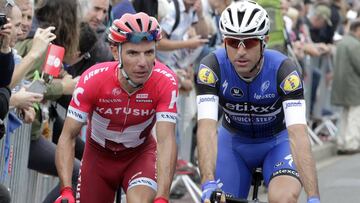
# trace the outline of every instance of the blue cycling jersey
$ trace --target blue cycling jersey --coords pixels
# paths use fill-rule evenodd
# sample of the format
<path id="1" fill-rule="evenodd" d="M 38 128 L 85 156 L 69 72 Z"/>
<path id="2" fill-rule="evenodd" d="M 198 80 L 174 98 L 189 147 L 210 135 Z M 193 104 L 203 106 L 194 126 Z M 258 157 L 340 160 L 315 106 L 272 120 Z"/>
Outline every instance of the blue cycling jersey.
<path id="1" fill-rule="evenodd" d="M 208 94 L 217 95 L 219 98 L 219 104 L 222 108 L 223 112 L 223 126 L 227 129 L 241 136 L 257 138 L 274 136 L 286 128 L 282 103 L 286 100 L 299 100 L 303 99 L 303 86 L 300 72 L 294 64 L 284 55 L 277 51 L 265 49 L 264 54 L 264 60 L 262 68 L 256 77 L 250 82 L 246 81 L 239 76 L 228 58 L 227 59 L 226 50 L 222 48 L 217 50 L 203 59 L 197 71 L 197 75 L 196 86 L 198 95 Z"/>

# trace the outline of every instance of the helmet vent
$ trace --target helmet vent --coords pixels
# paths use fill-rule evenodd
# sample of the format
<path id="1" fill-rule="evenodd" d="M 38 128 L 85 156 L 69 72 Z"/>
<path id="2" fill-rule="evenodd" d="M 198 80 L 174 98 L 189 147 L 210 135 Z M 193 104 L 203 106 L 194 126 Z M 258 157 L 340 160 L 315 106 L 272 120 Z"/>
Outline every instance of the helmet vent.
<path id="1" fill-rule="evenodd" d="M 142 31 L 144 29 L 142 23 L 141 19 L 137 18 L 136 21 Z"/>
<path id="2" fill-rule="evenodd" d="M 248 26 L 253 19 L 256 13 L 260 11 L 261 10 L 257 8 L 253 10 L 250 16 L 246 25 Z"/>
<path id="3" fill-rule="evenodd" d="M 227 32 L 230 32 L 236 34 L 237 32 L 230 29 L 226 27 L 225 28 Z"/>
<path id="4" fill-rule="evenodd" d="M 257 28 L 253 28 L 253 29 L 242 32 L 244 33 L 251 33 L 255 32 Z"/>
<path id="5" fill-rule="evenodd" d="M 125 25 L 133 31 L 135 31 L 132 27 L 128 22 L 125 22 Z"/>
<path id="6" fill-rule="evenodd" d="M 233 19 L 231 14 L 231 10 L 229 9 L 227 9 L 227 10 L 229 17 L 231 25 L 234 25 Z"/>
<path id="7" fill-rule="evenodd" d="M 152 21 L 153 20 L 149 20 L 148 29 L 150 30 L 151 29 Z"/>
<path id="8" fill-rule="evenodd" d="M 238 18 L 238 26 L 241 27 L 241 23 L 242 23 L 245 12 L 241 12 L 239 11 L 237 12 Z"/>
<path id="9" fill-rule="evenodd" d="M 265 26 L 265 21 L 263 21 L 258 30 L 263 30 Z"/>

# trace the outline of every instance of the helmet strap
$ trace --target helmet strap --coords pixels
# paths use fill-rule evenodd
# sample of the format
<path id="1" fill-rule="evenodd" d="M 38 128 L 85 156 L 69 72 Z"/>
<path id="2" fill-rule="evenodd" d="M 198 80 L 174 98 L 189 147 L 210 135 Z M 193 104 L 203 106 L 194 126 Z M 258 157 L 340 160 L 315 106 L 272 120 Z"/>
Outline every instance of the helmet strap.
<path id="1" fill-rule="evenodd" d="M 128 84 L 134 88 L 138 88 L 142 86 L 144 84 L 137 84 L 131 80 L 125 70 L 124 70 L 122 61 L 121 57 L 121 53 L 122 49 L 121 48 L 121 44 L 119 44 L 118 47 L 118 62 L 119 60 L 118 68 L 120 69 L 121 73 L 128 83 Z"/>

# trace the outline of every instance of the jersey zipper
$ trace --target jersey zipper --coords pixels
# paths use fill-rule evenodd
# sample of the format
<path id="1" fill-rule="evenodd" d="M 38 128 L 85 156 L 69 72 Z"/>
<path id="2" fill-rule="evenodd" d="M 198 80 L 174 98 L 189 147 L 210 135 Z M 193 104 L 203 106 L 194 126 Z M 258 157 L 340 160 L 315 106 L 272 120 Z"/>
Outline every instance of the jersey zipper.
<path id="1" fill-rule="evenodd" d="M 252 137 L 255 138 L 256 138 L 254 131 L 253 119 L 251 111 L 248 109 L 248 113 L 250 118 L 251 127 Z M 247 85 L 247 96 L 248 104 L 251 110 L 251 107 L 252 103 L 250 101 L 250 96 L 249 92 L 250 88 L 250 84 L 249 83 L 245 84 Z"/>
<path id="2" fill-rule="evenodd" d="M 125 113 L 125 117 L 121 131 L 121 134 L 124 130 L 126 125 L 127 119 L 129 114 Z M 124 112 L 127 112 L 125 111 L 129 109 L 129 108 L 131 97 L 132 96 L 128 95 L 128 99 L 126 109 L 124 109 Z"/>

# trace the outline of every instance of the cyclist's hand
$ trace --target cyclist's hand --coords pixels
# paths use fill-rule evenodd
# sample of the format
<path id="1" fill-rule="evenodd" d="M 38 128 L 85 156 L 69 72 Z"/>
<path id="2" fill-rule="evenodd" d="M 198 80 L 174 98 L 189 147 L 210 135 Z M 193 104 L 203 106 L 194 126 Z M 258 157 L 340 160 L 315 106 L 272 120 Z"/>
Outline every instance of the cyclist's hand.
<path id="1" fill-rule="evenodd" d="M 169 203 L 169 202 L 166 198 L 162 197 L 158 197 L 154 199 L 154 203 Z"/>
<path id="2" fill-rule="evenodd" d="M 308 203 L 320 203 L 320 201 L 319 197 L 310 197 L 307 202 Z"/>
<path id="3" fill-rule="evenodd" d="M 67 203 L 75 203 L 75 199 L 73 193 L 73 191 L 71 187 L 65 187 L 61 189 L 61 195 L 56 199 L 54 203 L 62 203 L 66 202 L 66 201 L 63 200 L 67 200 L 67 202 Z"/>
<path id="4" fill-rule="evenodd" d="M 220 190 L 219 186 L 217 185 L 220 184 L 216 181 L 212 180 L 213 181 L 206 181 L 202 186 L 202 192 L 201 201 L 204 203 L 210 203 L 210 198 L 212 193 L 216 190 Z"/>

